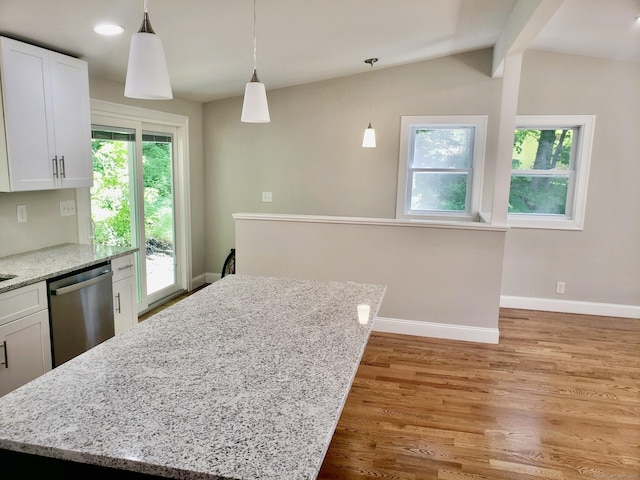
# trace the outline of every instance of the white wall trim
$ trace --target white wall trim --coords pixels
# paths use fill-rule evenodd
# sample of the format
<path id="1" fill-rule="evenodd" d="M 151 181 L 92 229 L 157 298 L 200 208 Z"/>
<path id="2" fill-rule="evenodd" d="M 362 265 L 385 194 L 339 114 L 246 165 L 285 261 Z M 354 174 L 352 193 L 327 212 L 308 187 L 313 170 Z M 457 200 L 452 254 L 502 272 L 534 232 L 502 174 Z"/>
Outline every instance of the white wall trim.
<path id="1" fill-rule="evenodd" d="M 430 220 L 378 218 L 333 216 L 306 215 L 286 214 L 260 213 L 234 213 L 233 218 L 237 220 L 272 221 L 314 223 L 339 224 L 367 225 L 386 226 L 431 228 L 446 229 L 477 230 L 488 231 L 505 232 L 510 228 L 505 225 L 490 225 L 482 222 L 466 221 L 468 222 L 456 221 L 440 221 Z"/>
<path id="2" fill-rule="evenodd" d="M 92 98 L 90 101 L 92 114 L 96 113 L 107 116 L 112 115 L 118 118 L 124 118 L 137 121 L 146 122 L 153 121 L 151 122 L 175 126 L 187 125 L 188 119 L 186 115 L 177 114 L 145 108 L 112 102 L 100 100 Z"/>
<path id="3" fill-rule="evenodd" d="M 213 273 L 207 272 L 209 273 L 204 274 L 205 278 L 205 282 L 210 284 L 215 282 L 221 279 L 221 273 Z"/>
<path id="4" fill-rule="evenodd" d="M 568 313 L 617 317 L 640 319 L 640 306 L 619 304 L 613 304 L 590 302 L 541 298 L 509 296 L 501 295 L 499 307 Z"/>
<path id="5" fill-rule="evenodd" d="M 494 344 L 499 344 L 499 328 L 493 328 L 479 327 L 460 325 L 456 325 L 410 320 L 380 317 L 376 317 L 373 326 L 373 331 L 391 333 L 402 334 L 426 337 Z"/>
<path id="6" fill-rule="evenodd" d="M 191 279 L 191 290 L 193 290 L 202 286 L 206 284 L 207 283 L 213 283 L 207 281 L 207 275 L 209 274 L 204 274 L 204 273 L 192 278 Z"/>

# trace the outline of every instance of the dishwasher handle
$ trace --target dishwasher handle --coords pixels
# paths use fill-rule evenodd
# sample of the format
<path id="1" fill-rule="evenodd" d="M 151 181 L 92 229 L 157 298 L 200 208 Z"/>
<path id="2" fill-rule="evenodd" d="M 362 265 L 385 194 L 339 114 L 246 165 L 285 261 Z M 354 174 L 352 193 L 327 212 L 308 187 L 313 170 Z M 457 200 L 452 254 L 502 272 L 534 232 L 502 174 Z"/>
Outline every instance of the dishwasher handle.
<path id="1" fill-rule="evenodd" d="M 101 282 L 111 278 L 113 275 L 113 271 L 109 271 L 99 276 L 90 279 L 82 282 L 59 288 L 51 290 L 50 294 L 58 296 L 70 293 L 81 289 Z"/>

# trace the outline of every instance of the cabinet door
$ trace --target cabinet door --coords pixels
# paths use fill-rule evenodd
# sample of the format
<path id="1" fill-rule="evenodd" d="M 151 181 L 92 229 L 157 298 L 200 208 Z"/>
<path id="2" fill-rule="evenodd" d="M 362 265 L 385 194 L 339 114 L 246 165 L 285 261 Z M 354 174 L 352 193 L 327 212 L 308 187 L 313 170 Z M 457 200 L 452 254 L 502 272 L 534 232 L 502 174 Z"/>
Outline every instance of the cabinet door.
<path id="1" fill-rule="evenodd" d="M 51 355 L 48 310 L 42 310 L 4 325 L 0 326 L 0 396 L 9 392 L 36 378 L 51 369 Z"/>
<path id="2" fill-rule="evenodd" d="M 130 276 L 113 283 L 114 307 L 114 327 L 116 335 L 129 329 L 137 323 L 137 310 L 135 276 Z"/>
<path id="3" fill-rule="evenodd" d="M 46 55 L 46 50 L 9 39 L 2 38 L 2 93 L 4 102 L 5 114 L 6 141 L 9 160 L 9 170 L 11 190 L 16 191 L 54 189 L 53 164 L 53 132 L 50 126 L 50 108 L 48 103 L 52 89 L 48 80 L 48 61 Z"/>
<path id="4" fill-rule="evenodd" d="M 49 56 L 49 62 L 51 77 L 52 105 L 52 111 L 55 134 L 55 154 L 58 158 L 60 173 L 60 187 L 69 188 L 90 187 L 93 183 L 93 173 L 91 139 L 91 129 L 88 72 L 86 62 L 78 59 L 51 52 Z"/>

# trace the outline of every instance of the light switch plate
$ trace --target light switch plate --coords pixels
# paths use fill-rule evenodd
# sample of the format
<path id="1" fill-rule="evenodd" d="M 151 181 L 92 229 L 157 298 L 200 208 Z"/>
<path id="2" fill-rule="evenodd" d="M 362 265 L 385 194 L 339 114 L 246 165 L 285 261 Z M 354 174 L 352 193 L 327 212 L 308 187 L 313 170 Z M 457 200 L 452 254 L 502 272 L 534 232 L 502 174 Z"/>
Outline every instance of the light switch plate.
<path id="1" fill-rule="evenodd" d="M 17 219 L 18 223 L 23 223 L 27 222 L 27 209 L 26 205 L 18 205 L 17 208 Z"/>
<path id="2" fill-rule="evenodd" d="M 272 192 L 262 192 L 262 202 L 272 202 Z"/>

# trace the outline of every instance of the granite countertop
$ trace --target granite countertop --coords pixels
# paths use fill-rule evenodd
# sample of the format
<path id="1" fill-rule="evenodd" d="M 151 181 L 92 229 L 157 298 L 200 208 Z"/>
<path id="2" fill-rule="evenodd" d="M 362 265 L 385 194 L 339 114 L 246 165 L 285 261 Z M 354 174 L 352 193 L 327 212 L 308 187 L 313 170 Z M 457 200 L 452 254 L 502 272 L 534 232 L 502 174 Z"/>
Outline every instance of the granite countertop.
<path id="1" fill-rule="evenodd" d="M 236 480 L 316 479 L 353 380 L 386 288 L 374 285 L 281 278 L 229 275 L 36 379 L 0 398 L 0 449 L 15 451 L 170 478 Z M 356 306 L 362 302 L 371 305 L 370 322 L 364 326 L 358 323 Z"/>
<path id="2" fill-rule="evenodd" d="M 0 282 L 0 293 L 55 277 L 137 251 L 139 248 L 98 245 L 72 244 L 64 244 L 56 246 L 0 258 L 0 275 L 15 275 L 15 277 Z"/>

